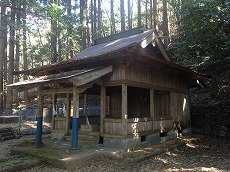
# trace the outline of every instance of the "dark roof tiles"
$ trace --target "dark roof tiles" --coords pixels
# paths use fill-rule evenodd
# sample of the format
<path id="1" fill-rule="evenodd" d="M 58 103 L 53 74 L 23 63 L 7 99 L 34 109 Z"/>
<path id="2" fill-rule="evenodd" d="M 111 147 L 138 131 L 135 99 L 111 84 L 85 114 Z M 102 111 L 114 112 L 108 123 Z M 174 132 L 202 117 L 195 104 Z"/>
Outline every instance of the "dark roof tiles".
<path id="1" fill-rule="evenodd" d="M 118 39 L 103 43 L 89 47 L 78 54 L 74 57 L 76 60 L 85 59 L 92 57 L 100 56 L 111 52 L 117 51 L 126 47 L 128 47 L 134 44 L 139 44 L 139 46 L 142 42 L 144 40 L 151 35 L 154 31 L 155 30 L 147 30 L 149 31 L 145 31 L 145 32 L 132 35 Z"/>

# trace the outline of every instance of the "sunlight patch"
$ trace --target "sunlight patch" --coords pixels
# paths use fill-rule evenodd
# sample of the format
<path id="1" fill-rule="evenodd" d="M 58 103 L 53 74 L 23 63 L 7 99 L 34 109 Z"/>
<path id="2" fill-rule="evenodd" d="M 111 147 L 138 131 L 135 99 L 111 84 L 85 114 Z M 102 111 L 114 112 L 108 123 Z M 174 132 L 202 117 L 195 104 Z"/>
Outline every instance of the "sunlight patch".
<path id="1" fill-rule="evenodd" d="M 170 152 L 166 152 L 167 155 L 175 157 L 177 156 L 177 154 Z"/>
<path id="2" fill-rule="evenodd" d="M 210 168 L 206 167 L 202 167 L 201 170 L 204 171 L 221 171 L 216 168 L 212 167 Z"/>
<path id="3" fill-rule="evenodd" d="M 200 146 L 196 145 L 190 143 L 188 143 L 185 145 L 191 148 L 198 148 Z"/>

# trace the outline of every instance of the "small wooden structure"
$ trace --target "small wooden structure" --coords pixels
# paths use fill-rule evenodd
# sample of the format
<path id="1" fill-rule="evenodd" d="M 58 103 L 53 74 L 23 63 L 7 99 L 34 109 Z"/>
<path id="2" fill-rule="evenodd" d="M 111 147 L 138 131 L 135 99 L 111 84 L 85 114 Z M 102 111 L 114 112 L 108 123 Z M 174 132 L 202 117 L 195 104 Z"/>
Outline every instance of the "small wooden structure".
<path id="1" fill-rule="evenodd" d="M 42 117 L 43 97 L 46 93 L 53 95 L 53 110 L 52 127 L 52 137 L 61 138 L 69 132 L 72 132 L 72 148 L 78 148 L 78 130 L 91 133 L 97 132 L 101 142 L 106 146 L 130 149 L 137 147 L 141 144 L 159 142 L 162 137 L 168 139 L 176 137 L 175 130 L 190 128 L 189 100 L 189 88 L 198 86 L 197 81 L 200 75 L 186 68 L 180 66 L 174 63 L 166 52 L 162 43 L 157 34 L 154 30 L 144 31 L 141 27 L 104 38 L 99 39 L 94 42 L 94 45 L 77 54 L 73 59 L 21 72 L 22 73 L 35 76 L 34 80 L 11 84 L 10 86 L 22 90 L 34 87 L 38 87 L 38 100 L 39 106 L 38 111 L 39 117 Z M 41 143 L 41 130 L 42 120 L 38 121 L 38 129 L 37 144 Z"/>

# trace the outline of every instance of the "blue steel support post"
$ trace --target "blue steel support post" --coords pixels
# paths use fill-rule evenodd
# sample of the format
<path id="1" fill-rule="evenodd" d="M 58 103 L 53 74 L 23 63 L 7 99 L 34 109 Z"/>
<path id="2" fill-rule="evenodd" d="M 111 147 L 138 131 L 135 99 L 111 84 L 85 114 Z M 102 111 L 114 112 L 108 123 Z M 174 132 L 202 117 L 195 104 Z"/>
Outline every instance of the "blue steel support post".
<path id="1" fill-rule="evenodd" d="M 71 148 L 73 149 L 77 149 L 78 147 L 78 133 L 79 127 L 78 126 L 79 118 L 72 118 L 72 144 Z"/>
<path id="2" fill-rule="evenodd" d="M 39 117 L 41 116 L 37 117 L 37 131 L 36 135 L 37 145 L 42 144 L 42 125 L 43 117 Z"/>
<path id="3" fill-rule="evenodd" d="M 43 99 L 42 90 L 42 86 L 39 86 L 38 89 L 38 106 L 37 121 L 37 129 L 36 138 L 37 146 L 43 145 L 42 144 L 42 130 L 43 114 Z"/>
<path id="4" fill-rule="evenodd" d="M 78 132 L 79 126 L 78 128 L 79 118 L 79 94 L 78 90 L 79 91 L 77 87 L 75 86 L 73 86 L 73 110 L 72 127 L 72 143 L 71 148 L 74 149 L 78 149 Z"/>

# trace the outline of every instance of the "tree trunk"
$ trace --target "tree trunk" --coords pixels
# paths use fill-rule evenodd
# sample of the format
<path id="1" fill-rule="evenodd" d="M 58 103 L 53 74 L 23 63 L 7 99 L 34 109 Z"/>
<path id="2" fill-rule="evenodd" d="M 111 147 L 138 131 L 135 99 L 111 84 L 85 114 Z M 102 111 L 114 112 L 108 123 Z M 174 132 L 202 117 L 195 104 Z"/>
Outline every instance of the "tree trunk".
<path id="1" fill-rule="evenodd" d="M 93 33 L 94 39 L 96 39 L 97 27 L 97 4 L 96 6 L 97 0 L 94 0 L 94 9 L 93 7 L 94 13 L 94 18 L 93 22 L 94 28 L 93 32 L 94 34 Z"/>
<path id="2" fill-rule="evenodd" d="M 162 29 L 164 38 L 164 43 L 165 47 L 167 47 L 169 43 L 169 38 L 168 40 L 169 34 L 168 26 L 168 22 L 167 7 L 167 0 L 163 0 L 163 22 L 162 27 L 163 25 Z"/>
<path id="3" fill-rule="evenodd" d="M 86 3 L 87 5 L 87 1 L 85 0 L 81 0 L 80 3 L 80 22 L 82 26 L 81 32 L 82 42 L 82 46 L 81 44 L 82 49 L 85 49 L 86 47 L 86 23 L 87 11 L 86 7 L 87 9 Z"/>
<path id="4" fill-rule="evenodd" d="M 68 55 L 67 59 L 73 58 L 73 47 L 72 32 L 73 29 L 72 22 L 69 22 L 68 25 L 68 32 L 67 30 L 68 34 L 67 40 L 68 44 L 67 42 L 68 49 L 67 47 L 68 50 L 67 57 Z M 68 6 L 67 13 L 69 17 L 69 20 L 72 20 L 72 17 L 70 17 L 72 14 L 71 9 L 72 11 L 71 0 L 68 0 Z"/>
<path id="5" fill-rule="evenodd" d="M 142 1 L 138 0 L 138 27 L 141 27 L 141 2 Z"/>
<path id="6" fill-rule="evenodd" d="M 91 40 L 90 37 L 90 31 L 89 24 L 90 16 L 89 9 L 90 5 L 90 1 L 88 1 L 86 5 L 86 16 L 87 14 L 86 21 L 86 37 L 87 41 L 85 42 L 87 42 L 86 47 L 89 47 L 90 45 Z"/>
<path id="7" fill-rule="evenodd" d="M 152 0 L 150 0 L 150 27 L 152 30 L 153 26 L 153 4 Z"/>
<path id="8" fill-rule="evenodd" d="M 16 50 L 15 55 L 15 60 L 14 69 L 15 71 L 19 71 L 19 67 L 20 55 L 20 40 L 21 24 L 21 3 L 19 0 L 17 3 L 17 8 L 16 15 L 17 19 L 16 20 L 16 39 L 15 43 L 16 47 L 15 52 Z M 19 92 L 15 90 L 13 90 L 13 96 L 18 104 L 19 101 Z M 19 75 L 16 75 L 14 79 L 15 82 L 19 82 Z"/>
<path id="9" fill-rule="evenodd" d="M 125 20 L 124 7 L 124 0 L 120 0 L 120 8 L 121 22 L 121 31 L 125 31 Z"/>
<path id="10" fill-rule="evenodd" d="M 128 0 L 128 28 L 131 29 L 132 29 L 132 13 L 131 0 Z"/>
<path id="11" fill-rule="evenodd" d="M 18 8 L 16 16 L 17 16 L 17 24 L 16 22 L 17 27 L 16 34 L 16 47 L 15 62 L 15 71 L 19 71 L 19 67 L 20 51 L 20 39 L 21 23 L 21 5 L 20 0 L 17 5 L 17 9 Z M 15 76 L 15 82 L 19 82 L 19 76 L 17 76 L 19 75 Z"/>
<path id="12" fill-rule="evenodd" d="M 101 0 L 98 0 L 98 34 L 100 38 L 102 30 L 102 29 L 101 25 L 102 27 L 102 17 L 101 13 L 102 15 L 101 8 Z"/>
<path id="13" fill-rule="evenodd" d="M 94 12 L 93 8 L 94 10 L 93 0 L 91 0 L 91 6 L 90 17 L 91 31 L 91 37 L 93 43 L 94 40 Z"/>
<path id="14" fill-rule="evenodd" d="M 146 30 L 148 27 L 148 0 L 146 0 L 145 3 L 145 20 Z"/>
<path id="15" fill-rule="evenodd" d="M 62 47 L 61 36 L 61 32 L 62 28 L 60 24 L 60 22 L 58 19 L 57 24 L 57 45 L 58 45 L 57 49 L 58 61 L 62 61 L 62 51 L 61 53 Z M 60 6 L 60 0 L 58 0 L 58 6 Z"/>
<path id="16" fill-rule="evenodd" d="M 4 110 L 4 79 L 4 59 L 6 59 L 7 41 L 6 42 L 7 36 L 7 16 L 5 15 L 6 11 L 6 7 L 2 6 L 1 8 L 1 12 L 0 29 L 0 114 L 1 116 Z"/>
<path id="17" fill-rule="evenodd" d="M 116 33 L 115 29 L 115 25 L 114 12 L 114 0 L 112 0 L 110 1 L 111 7 L 111 35 L 115 34 Z"/>
<path id="18" fill-rule="evenodd" d="M 16 0 L 12 0 L 11 12 L 10 29 L 9 49 L 9 62 L 8 75 L 7 84 L 11 84 L 13 83 L 13 79 L 14 63 L 14 54 L 15 38 L 15 16 Z M 13 95 L 13 91 L 12 87 L 7 87 L 7 91 L 6 108 L 6 115 L 11 115 L 12 113 Z"/>
<path id="19" fill-rule="evenodd" d="M 26 35 L 27 31 L 26 28 L 27 26 L 26 19 L 27 21 L 26 16 L 26 10 L 27 6 L 26 8 L 27 5 L 26 0 L 24 0 L 23 3 L 23 70 L 28 70 L 27 52 L 27 42 Z M 24 92 L 24 98 L 25 102 L 28 102 L 28 92 L 26 89 Z M 24 74 L 23 79 L 26 80 L 28 79 L 26 74 L 25 76 Z"/>
<path id="20" fill-rule="evenodd" d="M 50 42 L 51 48 L 51 63 L 56 63 L 58 58 L 57 51 L 57 21 L 51 13 L 51 38 Z M 50 1 L 51 5 L 54 4 L 56 4 L 56 0 L 52 0 Z"/>
<path id="21" fill-rule="evenodd" d="M 5 14 L 7 15 L 5 15 L 3 23 L 5 23 L 5 27 L 4 31 L 5 31 L 4 35 L 6 35 L 4 38 L 3 43 L 5 51 L 5 54 L 2 56 L 4 57 L 3 62 L 3 76 L 4 84 L 8 83 L 7 82 L 8 68 L 8 56 L 7 58 L 8 47 L 9 47 L 7 43 L 8 41 L 8 40 L 7 36 L 8 32 L 7 27 L 9 24 L 7 13 Z M 4 101 L 3 100 L 4 105 L 3 105 L 5 109 L 6 107 L 7 91 L 5 87 L 4 89 L 4 93 L 3 97 Z M 4 1 L 6 5 L 10 6 L 9 4 L 9 0 L 6 0 Z"/>
<path id="22" fill-rule="evenodd" d="M 157 21 L 157 0 L 153 0 L 153 27 L 156 31 Z"/>

